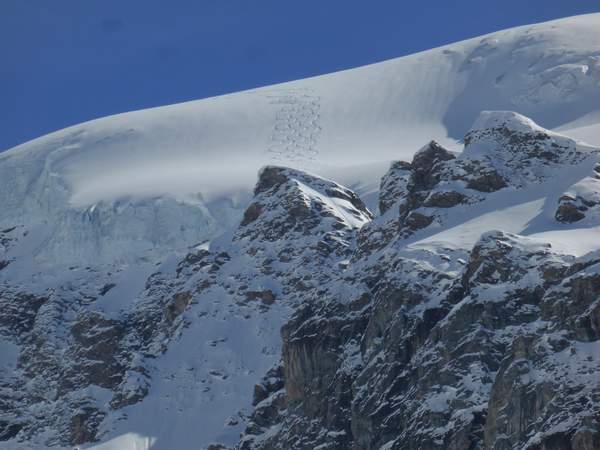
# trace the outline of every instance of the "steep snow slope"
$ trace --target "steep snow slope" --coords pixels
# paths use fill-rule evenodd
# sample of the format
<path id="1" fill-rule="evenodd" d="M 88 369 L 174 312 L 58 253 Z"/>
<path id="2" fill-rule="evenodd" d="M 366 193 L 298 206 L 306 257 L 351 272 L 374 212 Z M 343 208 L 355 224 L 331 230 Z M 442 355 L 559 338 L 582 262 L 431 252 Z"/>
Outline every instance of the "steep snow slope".
<path id="1" fill-rule="evenodd" d="M 313 170 L 327 175 L 343 166 L 368 167 L 340 180 L 363 193 L 373 190 L 386 165 L 379 162 L 400 158 L 409 159 L 414 150 L 433 138 L 448 146 L 463 136 L 481 109 L 503 109 L 520 111 L 549 129 L 568 125 L 588 140 L 600 142 L 596 129 L 600 99 L 600 13 L 517 28 L 361 68 L 205 100 L 118 115 L 78 125 L 24 144 L 0 155 L 0 202 L 3 206 L 0 226 L 44 224 L 32 237 L 44 243 L 34 249 L 38 261 L 88 261 L 90 257 L 107 262 L 159 256 L 165 248 L 181 249 L 211 238 L 238 221 L 259 166 L 272 162 Z"/>

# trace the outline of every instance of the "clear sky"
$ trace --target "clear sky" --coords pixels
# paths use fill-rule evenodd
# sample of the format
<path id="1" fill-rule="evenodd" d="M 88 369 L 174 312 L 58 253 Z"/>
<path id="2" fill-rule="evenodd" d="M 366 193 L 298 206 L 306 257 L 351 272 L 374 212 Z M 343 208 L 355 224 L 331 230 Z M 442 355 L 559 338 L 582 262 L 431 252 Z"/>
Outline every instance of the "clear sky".
<path id="1" fill-rule="evenodd" d="M 109 114 L 201 98 L 353 67 L 404 55 L 505 28 L 567 16 L 600 11 L 599 0 L 423 0 L 419 1 L 389 0 L 0 0 L 0 150 L 64 127 Z"/>

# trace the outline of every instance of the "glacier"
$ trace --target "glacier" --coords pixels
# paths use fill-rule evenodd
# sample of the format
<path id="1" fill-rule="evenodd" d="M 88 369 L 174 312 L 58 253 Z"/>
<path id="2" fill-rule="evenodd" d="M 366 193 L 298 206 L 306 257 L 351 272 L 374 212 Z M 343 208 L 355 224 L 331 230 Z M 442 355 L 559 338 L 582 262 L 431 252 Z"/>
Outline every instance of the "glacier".
<path id="1" fill-rule="evenodd" d="M 19 146 L 0 155 L 0 201 L 4 208 L 0 226 L 10 227 L 18 222 L 45 226 L 45 245 L 36 250 L 36 260 L 53 264 L 70 260 L 79 262 L 99 257 L 106 262 L 158 256 L 164 251 L 181 250 L 213 238 L 235 225 L 241 216 L 259 168 L 273 162 L 329 175 L 364 195 L 373 192 L 391 159 L 406 159 L 431 138 L 453 149 L 482 110 L 516 110 L 543 125 L 598 144 L 600 62 L 598 16 L 593 14 L 512 29 L 369 66 L 253 90 L 176 105 L 116 115 L 67 128 Z M 177 216 L 180 231 L 167 218 Z M 133 253 L 127 249 L 129 243 L 140 250 Z"/>

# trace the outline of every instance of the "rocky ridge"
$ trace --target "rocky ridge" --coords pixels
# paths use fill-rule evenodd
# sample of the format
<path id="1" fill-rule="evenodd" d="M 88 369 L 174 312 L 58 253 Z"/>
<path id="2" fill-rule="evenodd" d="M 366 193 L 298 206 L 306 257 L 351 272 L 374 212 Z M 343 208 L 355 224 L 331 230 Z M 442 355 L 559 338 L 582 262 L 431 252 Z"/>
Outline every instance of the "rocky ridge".
<path id="1" fill-rule="evenodd" d="M 394 162 L 381 182 L 380 215 L 358 232 L 356 250 L 346 271 L 330 281 L 317 300 L 308 299 L 283 328 L 283 361 L 280 370 L 270 374 L 261 387 L 251 425 L 239 446 L 244 449 L 515 449 L 591 449 L 600 446 L 598 329 L 600 256 L 597 252 L 578 258 L 562 254 L 543 241 L 500 231 L 484 232 L 457 269 L 445 254 L 429 255 L 407 250 L 406 239 L 452 220 L 452 209 L 489 201 L 489 197 L 499 190 L 515 195 L 569 167 L 594 168 L 598 150 L 550 133 L 515 113 L 485 113 L 465 139 L 465 151 L 457 156 L 433 141 L 416 154 L 411 163 Z"/>

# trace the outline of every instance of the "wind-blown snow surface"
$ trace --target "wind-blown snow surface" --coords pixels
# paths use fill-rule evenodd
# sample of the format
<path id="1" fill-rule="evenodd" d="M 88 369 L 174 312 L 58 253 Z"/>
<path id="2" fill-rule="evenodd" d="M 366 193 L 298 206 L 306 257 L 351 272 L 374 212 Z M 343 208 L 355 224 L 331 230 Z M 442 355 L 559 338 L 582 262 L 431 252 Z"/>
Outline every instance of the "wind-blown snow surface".
<path id="1" fill-rule="evenodd" d="M 51 262 L 88 261 L 91 256 L 109 261 L 161 254 L 163 249 L 183 248 L 212 237 L 239 219 L 260 166 L 270 162 L 305 168 L 327 175 L 330 168 L 368 166 L 349 179 L 335 178 L 351 187 L 360 183 L 363 192 L 373 189 L 391 159 L 407 159 L 430 138 L 448 145 L 461 138 L 481 110 L 516 110 L 549 129 L 571 124 L 575 135 L 600 143 L 597 131 L 600 91 L 600 13 L 512 29 L 390 61 L 342 72 L 204 100 L 118 115 L 78 125 L 24 144 L 0 155 L 0 202 L 3 206 L 0 225 L 11 226 L 15 222 L 47 224 L 42 245 L 35 250 L 38 259 Z"/>
<path id="2" fill-rule="evenodd" d="M 380 178 L 393 160 L 408 159 L 431 138 L 454 148 L 482 110 L 517 110 L 543 126 L 597 145 L 600 140 L 600 13 L 513 29 L 362 68 L 210 99 L 108 117 L 62 130 L 0 154 L 0 229 L 6 230 L 0 261 L 11 262 L 0 271 L 0 282 L 23 286 L 35 294 L 52 290 L 68 299 L 70 287 L 82 288 L 83 293 L 116 284 L 92 306 L 108 316 L 118 317 L 133 308 L 133 299 L 152 300 L 146 281 L 153 272 L 172 277 L 177 255 L 201 243 L 217 249 L 237 225 L 249 201 L 259 167 L 272 162 L 316 172 L 357 190 L 370 207 L 374 206 Z M 261 314 L 241 309 L 226 295 L 214 295 L 211 303 L 192 306 L 187 313 L 198 316 L 177 342 L 151 366 L 152 387 L 142 402 L 123 408 L 128 420 L 117 411 L 103 426 L 103 441 L 97 449 L 195 448 L 215 441 L 233 443 L 244 424 L 235 416 L 226 427 L 227 415 L 249 410 L 253 386 L 279 357 L 279 328 L 288 314 L 288 305 L 277 304 Z M 453 252 L 462 257 L 485 231 L 498 228 L 552 243 L 564 252 L 580 255 L 593 248 L 583 240 L 598 238 L 600 232 L 591 219 L 569 225 L 553 222 L 557 199 L 566 192 L 585 192 L 591 167 L 573 165 L 566 173 L 557 168 L 552 178 L 516 192 L 510 188 L 489 194 L 487 202 L 451 212 L 441 228 L 430 227 L 407 239 L 406 252 Z M 363 225 L 347 221 L 338 204 L 310 186 L 298 183 L 301 194 L 333 210 L 349 228 Z M 519 115 L 509 115 L 512 125 L 534 131 L 538 126 Z M 484 115 L 474 128 L 484 128 L 505 115 Z M 2 353 L 11 362 L 15 351 L 11 344 L 2 345 Z M 589 148 L 561 136 L 554 136 L 561 144 Z M 210 395 L 201 391 L 210 384 Z"/>

